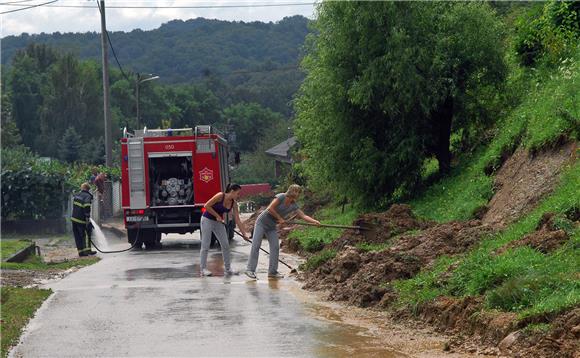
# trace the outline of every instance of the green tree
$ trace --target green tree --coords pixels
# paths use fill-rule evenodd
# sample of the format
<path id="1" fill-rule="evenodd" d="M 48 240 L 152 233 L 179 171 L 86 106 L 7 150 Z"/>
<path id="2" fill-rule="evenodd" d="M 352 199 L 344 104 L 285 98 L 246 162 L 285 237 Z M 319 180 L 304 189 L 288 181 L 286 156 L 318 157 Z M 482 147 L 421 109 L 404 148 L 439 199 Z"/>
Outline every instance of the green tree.
<path id="1" fill-rule="evenodd" d="M 282 115 L 274 112 L 255 103 L 239 103 L 224 109 L 224 115 L 225 121 L 231 125 L 236 134 L 236 148 L 241 151 L 255 151 L 260 141 L 267 133 L 270 128 L 278 126 L 285 121 Z"/>
<path id="2" fill-rule="evenodd" d="M 87 142 L 81 147 L 79 160 L 88 163 L 98 165 L 105 165 L 105 150 L 104 139 L 101 135 L 99 137 L 91 139 Z"/>
<path id="3" fill-rule="evenodd" d="M 389 200 L 394 193 L 410 191 L 419 179 L 420 166 L 426 157 L 435 156 L 443 173 L 449 170 L 451 158 L 449 139 L 453 127 L 471 121 L 467 113 L 469 97 L 465 94 L 482 86 L 494 86 L 503 82 L 506 70 L 503 60 L 504 53 L 501 24 L 487 4 L 478 3 L 358 2 L 325 2 L 319 5 L 315 33 L 309 36 L 303 66 L 307 74 L 296 102 L 297 115 L 296 132 L 303 147 L 306 172 L 316 185 L 344 192 L 352 198 L 374 204 L 382 200 Z"/>
<path id="4" fill-rule="evenodd" d="M 543 6 L 536 6 L 516 20 L 517 32 L 515 43 L 515 48 L 522 65 L 532 66 L 542 59 L 549 64 L 554 64 L 562 60 L 566 56 L 571 56 L 580 43 L 580 1 L 560 1 L 552 0 L 547 2 Z"/>
<path id="5" fill-rule="evenodd" d="M 7 93 L 5 87 L 6 87 L 4 81 L 2 83 L 1 111 L 0 115 L 1 121 L 0 125 L 1 137 L 0 139 L 2 148 L 13 148 L 22 144 L 22 139 L 19 131 L 17 126 L 12 117 L 12 103 L 10 97 L 10 93 Z"/>
<path id="6" fill-rule="evenodd" d="M 80 150 L 82 145 L 81 138 L 73 127 L 69 127 L 65 132 L 62 138 L 58 143 L 59 149 L 59 157 L 64 161 L 71 163 L 76 161 L 80 159 Z"/>
<path id="7" fill-rule="evenodd" d="M 32 147 L 36 138 L 40 133 L 40 127 L 39 110 L 43 102 L 43 97 L 41 93 L 41 89 L 45 75 L 48 70 L 57 59 L 57 52 L 45 45 L 30 44 L 24 50 L 18 51 L 7 74 L 7 84 L 6 88 L 11 94 L 11 103 L 12 117 L 22 136 L 22 140 L 25 145 Z"/>
<path id="8" fill-rule="evenodd" d="M 85 140 L 92 137 L 97 133 L 102 133 L 103 128 L 101 80 L 98 66 L 92 62 L 79 62 L 77 58 L 71 54 L 64 54 L 51 68 L 47 75 L 47 80 L 42 89 L 43 104 L 40 109 L 40 135 L 35 142 L 34 149 L 44 156 L 56 156 L 58 149 L 57 144 L 62 134 L 70 127 L 74 127 L 76 132 Z"/>

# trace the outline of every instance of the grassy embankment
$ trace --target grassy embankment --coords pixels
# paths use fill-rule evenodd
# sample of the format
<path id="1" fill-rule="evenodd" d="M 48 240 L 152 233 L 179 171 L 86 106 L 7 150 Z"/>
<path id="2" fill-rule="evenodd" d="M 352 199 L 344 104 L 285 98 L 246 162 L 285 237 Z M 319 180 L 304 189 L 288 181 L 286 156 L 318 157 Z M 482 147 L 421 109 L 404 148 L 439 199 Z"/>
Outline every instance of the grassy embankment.
<path id="1" fill-rule="evenodd" d="M 563 170 L 558 187 L 533 210 L 498 234 L 483 242 L 475 249 L 458 257 L 440 257 L 435 266 L 411 279 L 397 282 L 395 286 L 400 295 L 399 304 L 413 306 L 443 295 L 457 296 L 484 295 L 487 308 L 515 312 L 523 319 L 541 321 L 540 317 L 548 317 L 580 304 L 580 281 L 577 274 L 577 266 L 580 261 L 580 231 L 565 215 L 580 209 L 580 195 L 578 191 L 580 180 L 580 165 L 576 162 Z M 533 152 L 555 145 L 565 138 L 577 138 L 580 125 L 580 53 L 574 62 L 563 65 L 555 71 L 548 71 L 527 81 L 529 89 L 522 102 L 504 119 L 498 122 L 493 140 L 485 147 L 463 156 L 450 175 L 431 186 L 428 190 L 410 202 L 416 215 L 440 222 L 471 219 L 477 209 L 487 204 L 493 195 L 493 174 L 501 165 L 503 160 L 520 146 Z M 562 247 L 553 252 L 545 254 L 527 247 L 514 248 L 499 255 L 494 251 L 509 242 L 519 239 L 535 230 L 541 216 L 547 212 L 557 213 L 557 225 L 566 231 L 571 239 Z M 311 252 L 319 250 L 321 242 L 328 243 L 341 235 L 338 230 L 322 232 L 315 228 L 292 232 L 289 237 L 298 239 L 302 247 Z M 322 210 L 319 216 L 327 223 L 351 224 L 357 214 L 353 208 L 339 217 L 337 207 Z M 303 268 L 311 270 L 336 256 L 334 250 L 323 250 L 310 257 Z M 386 246 L 363 244 L 358 248 L 367 251 L 379 251 Z M 440 274 L 450 271 L 452 277 L 443 281 Z"/>
<path id="2" fill-rule="evenodd" d="M 0 356 L 6 357 L 11 346 L 17 343 L 22 330 L 45 299 L 49 297 L 52 291 L 43 289 L 1 286 L 0 312 L 1 332 L 2 332 Z M 5 270 L 37 270 L 41 271 L 50 270 L 64 270 L 74 267 L 80 267 L 90 265 L 100 260 L 95 257 L 81 259 L 52 264 L 47 264 L 42 262 L 41 258 L 35 255 L 30 257 L 21 263 L 11 263 L 2 261 L 6 258 L 31 244 L 30 240 L 2 240 L 0 253 L 1 263 L 1 269 L 5 272 Z"/>
<path id="3" fill-rule="evenodd" d="M 577 271 L 580 260 L 580 229 L 565 216 L 580 210 L 580 194 L 577 187 L 580 182 L 580 165 L 577 161 L 564 169 L 557 188 L 532 211 L 493 237 L 483 242 L 475 249 L 460 257 L 441 257 L 433 269 L 423 272 L 409 280 L 397 282 L 395 286 L 400 294 L 400 303 L 413 306 L 443 295 L 456 296 L 483 295 L 487 308 L 518 313 L 519 318 L 530 322 L 547 318 L 580 304 L 580 281 Z M 439 222 L 468 219 L 477 208 L 487 203 L 493 192 L 493 178 L 485 173 L 500 166 L 502 158 L 519 146 L 527 148 L 533 152 L 556 144 L 563 138 L 573 138 L 577 140 L 580 121 L 580 56 L 576 56 L 576 63 L 569 67 L 560 67 L 556 72 L 549 75 L 544 83 L 537 83 L 523 101 L 508 117 L 497 126 L 497 134 L 488 147 L 463 160 L 450 176 L 433 185 L 424 195 L 411 202 L 414 211 L 419 215 Z M 556 225 L 568 233 L 570 240 L 554 252 L 545 254 L 527 247 L 514 248 L 497 255 L 495 250 L 534 231 L 542 215 L 547 212 L 557 213 Z M 441 274 L 452 270 L 451 278 L 443 280 Z"/>

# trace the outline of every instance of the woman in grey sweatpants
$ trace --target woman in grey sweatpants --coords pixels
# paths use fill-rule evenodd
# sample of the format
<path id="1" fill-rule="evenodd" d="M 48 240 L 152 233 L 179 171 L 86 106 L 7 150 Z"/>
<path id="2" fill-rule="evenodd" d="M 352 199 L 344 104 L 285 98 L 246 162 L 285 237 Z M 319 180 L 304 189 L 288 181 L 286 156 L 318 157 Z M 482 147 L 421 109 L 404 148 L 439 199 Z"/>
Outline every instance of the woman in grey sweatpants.
<path id="1" fill-rule="evenodd" d="M 308 222 L 320 225 L 320 222 L 304 214 L 298 207 L 296 201 L 303 190 L 299 185 L 291 184 L 286 193 L 277 194 L 266 210 L 262 212 L 256 221 L 253 234 L 253 239 L 250 256 L 247 264 L 246 275 L 251 278 L 256 279 L 256 271 L 262 239 L 266 236 L 269 243 L 270 256 L 269 261 L 268 277 L 273 278 L 282 278 L 283 276 L 278 271 L 279 243 L 276 228 L 276 223 L 281 224 L 285 223 L 285 219 L 292 213 L 296 212 L 298 217 Z"/>
<path id="2" fill-rule="evenodd" d="M 202 276 L 211 276 L 212 272 L 207 269 L 207 259 L 209 247 L 211 242 L 212 234 L 216 237 L 220 244 L 225 268 L 225 275 L 239 274 L 231 268 L 229 243 L 223 216 L 226 213 L 233 211 L 234 219 L 237 225 L 240 229 L 245 239 L 247 239 L 246 229 L 240 219 L 236 201 L 239 196 L 241 190 L 241 186 L 237 184 L 229 184 L 224 192 L 220 192 L 215 195 L 204 205 L 205 211 L 202 216 L 201 221 L 201 229 L 200 270 Z"/>

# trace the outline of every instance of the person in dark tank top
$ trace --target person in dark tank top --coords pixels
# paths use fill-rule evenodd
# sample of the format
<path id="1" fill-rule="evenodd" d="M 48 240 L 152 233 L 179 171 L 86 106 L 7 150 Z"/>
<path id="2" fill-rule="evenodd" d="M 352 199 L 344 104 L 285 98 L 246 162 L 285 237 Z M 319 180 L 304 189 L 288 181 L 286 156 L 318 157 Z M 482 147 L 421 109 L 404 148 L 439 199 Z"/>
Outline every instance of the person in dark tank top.
<path id="1" fill-rule="evenodd" d="M 241 186 L 237 184 L 229 184 L 224 192 L 220 192 L 216 194 L 204 205 L 205 211 L 202 216 L 201 221 L 201 231 L 200 266 L 201 276 L 212 276 L 213 273 L 207 269 L 207 259 L 209 247 L 211 242 L 212 234 L 216 237 L 220 244 L 225 268 L 224 275 L 232 275 L 239 274 L 239 272 L 231 268 L 229 243 L 224 220 L 224 215 L 232 211 L 235 222 L 245 239 L 248 239 L 245 226 L 240 219 L 236 201 L 238 198 L 241 190 Z"/>

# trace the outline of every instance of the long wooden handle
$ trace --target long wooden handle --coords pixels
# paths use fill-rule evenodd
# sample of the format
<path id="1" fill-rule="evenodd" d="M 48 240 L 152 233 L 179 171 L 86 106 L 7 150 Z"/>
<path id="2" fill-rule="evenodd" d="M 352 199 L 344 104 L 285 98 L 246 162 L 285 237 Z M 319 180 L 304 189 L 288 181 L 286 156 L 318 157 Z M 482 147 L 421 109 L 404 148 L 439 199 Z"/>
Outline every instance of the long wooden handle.
<path id="1" fill-rule="evenodd" d="M 318 224 L 304 222 L 290 221 L 289 223 L 293 224 L 304 225 L 312 226 L 325 227 L 339 228 L 352 229 L 359 229 L 357 230 L 363 229 L 365 229 L 360 226 L 350 226 L 344 225 L 328 224 L 324 224 L 316 225 Z"/>

